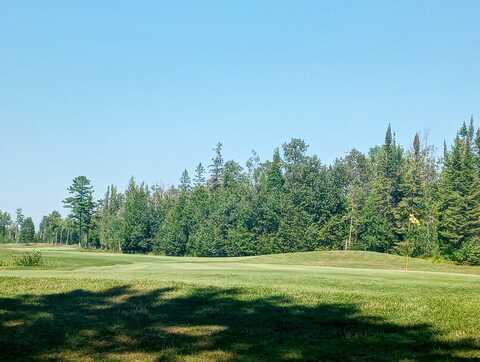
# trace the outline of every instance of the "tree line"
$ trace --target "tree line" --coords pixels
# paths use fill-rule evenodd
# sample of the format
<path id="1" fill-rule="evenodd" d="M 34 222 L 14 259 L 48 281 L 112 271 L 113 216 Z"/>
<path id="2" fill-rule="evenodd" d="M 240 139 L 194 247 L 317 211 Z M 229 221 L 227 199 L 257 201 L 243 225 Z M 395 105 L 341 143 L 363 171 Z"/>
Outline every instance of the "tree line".
<path id="1" fill-rule="evenodd" d="M 274 150 L 271 160 L 261 161 L 255 152 L 243 166 L 235 161 L 224 161 L 222 143 L 216 145 L 211 163 L 206 167 L 200 163 L 191 176 L 187 170 L 183 171 L 178 186 L 165 188 L 138 183 L 132 178 L 123 193 L 114 185 L 108 187 L 102 200 L 95 200 L 92 184 L 85 176 L 76 177 L 68 190 L 70 196 L 63 200 L 71 215 L 64 218 L 56 210 L 43 218 L 36 239 L 47 242 L 70 244 L 77 243 L 83 247 L 93 247 L 129 253 L 154 253 L 179 256 L 240 256 L 318 250 L 363 250 L 448 259 L 461 263 L 480 264 L 480 130 L 475 128 L 472 120 L 463 123 L 450 147 L 445 142 L 442 157 L 436 156 L 433 148 L 416 134 L 407 150 L 398 144 L 394 133 L 389 125 L 383 144 L 372 148 L 365 154 L 355 149 L 329 165 L 323 164 L 317 156 L 308 154 L 308 146 L 302 139 L 294 139 Z M 0 232 L 5 236 L 5 228 L 2 220 Z"/>
<path id="2" fill-rule="evenodd" d="M 9 213 L 0 210 L 0 243 L 15 242 L 30 242 L 35 240 L 35 226 L 32 217 L 25 217 L 21 208 L 17 208 L 14 220 Z"/>

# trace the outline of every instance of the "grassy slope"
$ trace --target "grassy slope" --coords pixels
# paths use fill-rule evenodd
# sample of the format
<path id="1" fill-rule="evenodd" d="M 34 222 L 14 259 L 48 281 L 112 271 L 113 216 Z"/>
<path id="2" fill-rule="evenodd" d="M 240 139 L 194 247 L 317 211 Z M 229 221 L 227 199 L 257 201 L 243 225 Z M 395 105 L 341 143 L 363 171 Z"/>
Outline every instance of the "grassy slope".
<path id="1" fill-rule="evenodd" d="M 357 251 L 345 252 L 331 251 L 333 252 L 311 252 L 287 254 L 262 256 L 255 257 L 254 262 L 270 264 L 283 264 L 287 265 L 296 264 L 318 266 L 326 266 L 348 268 L 383 269 L 384 270 L 403 270 L 405 266 L 405 258 L 396 255 Z M 453 273 L 480 274 L 480 267 L 462 266 L 444 262 L 435 264 L 431 260 L 410 258 L 409 263 L 409 269 L 413 271 L 424 271 Z"/>
<path id="2" fill-rule="evenodd" d="M 292 266 L 333 267 L 363 269 L 376 269 L 398 271 L 404 271 L 405 258 L 394 255 L 360 251 L 342 252 L 338 251 L 326 252 L 308 252 L 236 258 L 215 258 L 171 257 L 136 255 L 128 255 L 82 250 L 72 247 L 60 247 L 38 244 L 31 246 L 21 246 L 13 244 L 7 244 L 0 247 L 0 260 L 8 255 L 19 254 L 36 249 L 41 251 L 47 262 L 45 269 L 64 270 L 75 270 L 82 267 L 95 266 L 107 266 L 138 263 L 161 264 L 169 263 L 180 264 L 186 264 L 219 265 L 224 264 L 228 265 L 243 264 L 264 264 L 272 267 L 275 265 Z M 480 275 L 480 267 L 463 266 L 447 263 L 434 263 L 430 260 L 420 259 L 410 259 L 410 270 L 415 271 L 455 273 Z"/>
<path id="3" fill-rule="evenodd" d="M 53 248 L 42 250 L 50 265 L 47 270 L 31 269 L 0 269 L 0 356 L 10 359 L 116 360 L 120 359 L 141 360 L 241 361 L 282 360 L 445 360 L 480 359 L 480 274 L 478 269 L 436 264 L 423 260 L 413 260 L 413 273 L 402 273 L 403 258 L 373 253 L 310 253 L 226 259 L 178 258 L 119 255 Z M 8 251 L 0 249 L 0 255 L 25 250 L 17 249 Z"/>

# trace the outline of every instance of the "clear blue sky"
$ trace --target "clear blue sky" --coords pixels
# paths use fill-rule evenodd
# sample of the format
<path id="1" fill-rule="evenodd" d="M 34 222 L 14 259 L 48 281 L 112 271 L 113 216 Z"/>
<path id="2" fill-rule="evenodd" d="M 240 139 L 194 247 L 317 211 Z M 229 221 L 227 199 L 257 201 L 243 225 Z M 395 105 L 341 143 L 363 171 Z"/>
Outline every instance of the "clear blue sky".
<path id="1" fill-rule="evenodd" d="M 183 168 L 192 170 L 199 161 L 208 162 L 212 148 L 217 141 L 224 142 L 226 159 L 246 160 L 253 148 L 265 159 L 271 156 L 273 148 L 293 137 L 303 137 L 311 146 L 311 150 L 327 163 L 354 147 L 364 151 L 382 141 L 386 125 L 391 122 L 401 143 L 407 144 L 416 131 L 428 131 L 432 143 L 440 146 L 444 138 L 451 141 L 460 122 L 473 115 L 480 119 L 480 1 L 266 1 L 18 1 L 2 2 L 0 14 L 0 158 L 2 173 L 0 180 L 0 209 L 12 212 L 19 206 L 37 221 L 53 209 L 61 209 L 66 187 L 75 175 L 85 175 L 92 179 L 100 198 L 108 184 L 113 183 L 123 188 L 131 175 L 150 183 L 170 184 L 176 182 Z"/>

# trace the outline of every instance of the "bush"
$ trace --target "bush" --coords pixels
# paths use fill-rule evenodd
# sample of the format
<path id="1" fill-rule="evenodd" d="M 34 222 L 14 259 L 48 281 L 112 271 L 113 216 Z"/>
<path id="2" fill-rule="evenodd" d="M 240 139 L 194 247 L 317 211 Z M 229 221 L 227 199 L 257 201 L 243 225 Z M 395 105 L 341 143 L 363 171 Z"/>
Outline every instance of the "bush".
<path id="1" fill-rule="evenodd" d="M 13 255 L 5 260 L 0 262 L 0 266 L 39 266 L 43 264 L 43 259 L 42 255 L 39 250 L 35 250 L 30 253 L 25 253 L 21 255 Z"/>
<path id="2" fill-rule="evenodd" d="M 465 244 L 461 249 L 454 253 L 454 259 L 457 263 L 473 265 L 480 265 L 480 242 L 470 241 Z"/>

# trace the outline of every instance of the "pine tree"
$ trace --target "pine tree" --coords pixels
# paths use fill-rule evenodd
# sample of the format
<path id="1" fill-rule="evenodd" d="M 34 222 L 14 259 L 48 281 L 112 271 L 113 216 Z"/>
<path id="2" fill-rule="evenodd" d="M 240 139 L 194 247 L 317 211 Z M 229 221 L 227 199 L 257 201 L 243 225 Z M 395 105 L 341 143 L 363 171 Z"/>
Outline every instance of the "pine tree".
<path id="1" fill-rule="evenodd" d="M 209 166 L 211 174 L 209 182 L 210 185 L 213 190 L 216 190 L 221 187 L 223 180 L 223 176 L 224 162 L 222 153 L 223 145 L 219 142 L 214 149 L 215 155 L 212 159 L 212 164 Z"/>
<path id="2" fill-rule="evenodd" d="M 209 190 L 204 183 L 196 183 L 196 184 L 191 194 L 190 204 L 191 226 L 192 231 L 187 242 L 186 249 L 186 254 L 194 256 L 200 256 L 205 255 L 204 251 L 204 245 L 208 240 L 203 237 L 204 226 L 209 221 L 212 210 L 214 208 Z"/>
<path id="3" fill-rule="evenodd" d="M 447 158 L 442 175 L 442 180 L 439 191 L 439 237 L 443 253 L 447 256 L 457 260 L 466 246 L 470 251 L 472 245 L 476 245 L 480 235 L 480 195 L 478 191 L 480 174 L 475 153 L 475 132 L 473 126 L 473 120 L 471 120 L 469 128 L 464 122 L 458 133 L 451 151 Z M 465 255 L 460 257 L 464 259 Z"/>
<path id="4" fill-rule="evenodd" d="M 480 264 L 480 172 L 478 156 L 476 148 L 475 132 L 472 116 L 470 123 L 468 134 L 465 140 L 464 161 L 464 174 L 462 180 L 465 190 L 465 217 L 466 221 L 464 229 L 465 237 L 461 249 L 454 253 L 454 258 L 462 262 L 467 262 L 473 264 Z"/>
<path id="5" fill-rule="evenodd" d="M 398 232 L 400 238 L 397 246 L 400 252 L 405 245 L 408 245 L 410 251 L 414 256 L 423 255 L 430 255 L 434 252 L 436 241 L 433 219 L 432 181 L 430 175 L 434 166 L 429 156 L 427 147 L 422 149 L 418 132 L 414 138 L 412 148 L 404 165 L 402 181 L 400 187 L 402 198 L 397 206 L 396 213 Z"/>
<path id="6" fill-rule="evenodd" d="M 270 191 L 277 194 L 283 191 L 284 181 L 282 170 L 282 160 L 280 155 L 280 151 L 277 147 L 274 152 L 272 161 L 269 166 L 266 170 L 266 179 L 267 185 Z"/>
<path id="7" fill-rule="evenodd" d="M 89 233 L 92 227 L 92 220 L 95 210 L 96 205 L 93 199 L 93 187 L 89 179 L 84 176 L 78 176 L 73 179 L 73 183 L 67 190 L 72 196 L 68 197 L 63 201 L 66 208 L 71 209 L 71 214 L 70 216 L 73 220 L 78 230 L 79 240 L 79 246 L 81 246 L 85 235 L 87 245 L 89 241 Z"/>
<path id="8" fill-rule="evenodd" d="M 35 239 L 35 227 L 33 221 L 31 217 L 26 217 L 28 218 L 25 218 L 21 226 L 20 239 L 21 242 L 33 242 Z"/>
<path id="9" fill-rule="evenodd" d="M 476 166 L 477 169 L 480 173 L 480 128 L 476 131 L 473 143 L 473 149 Z"/>
<path id="10" fill-rule="evenodd" d="M 480 265 L 480 176 L 477 168 L 474 181 L 470 184 L 468 195 L 464 198 L 465 206 L 463 211 L 464 213 L 464 223 L 462 226 L 463 233 L 461 246 L 459 245 L 451 251 L 450 257 L 459 263 L 463 263 L 475 265 Z"/>
<path id="11" fill-rule="evenodd" d="M 475 131 L 473 115 L 472 115 L 469 122 L 468 133 L 468 138 L 470 141 L 471 143 L 474 139 L 475 135 Z"/>
<path id="12" fill-rule="evenodd" d="M 461 186 L 461 177 L 463 161 L 462 156 L 462 145 L 460 136 L 457 136 L 451 151 L 447 156 L 442 175 L 438 194 L 439 236 L 440 246 L 444 255 L 451 256 L 454 250 L 460 247 L 464 237 L 463 232 L 463 228 L 466 222 L 464 212 L 464 195 Z"/>
<path id="13" fill-rule="evenodd" d="M 256 151 L 252 149 L 251 154 L 249 158 L 246 162 L 246 166 L 249 178 L 250 178 L 253 184 L 255 184 L 257 180 L 258 176 L 258 167 L 260 163 L 260 158 Z"/>
<path id="14" fill-rule="evenodd" d="M 180 190 L 183 192 L 190 192 L 191 190 L 191 179 L 187 170 L 185 169 L 182 174 L 180 181 Z"/>
<path id="15" fill-rule="evenodd" d="M 398 242 L 399 238 L 398 232 L 399 228 L 397 224 L 396 209 L 402 197 L 401 188 L 401 183 L 402 171 L 404 161 L 402 148 L 396 145 L 395 137 L 389 124 L 386 132 L 385 141 L 382 147 L 372 150 L 370 155 L 373 165 L 373 175 L 370 182 L 370 189 L 366 201 L 367 207 L 363 216 L 363 221 L 372 226 L 372 235 L 368 235 L 370 228 L 364 228 L 363 238 L 367 240 L 367 244 L 370 248 L 374 242 L 378 242 L 378 246 L 375 250 L 387 252 Z"/>
<path id="16" fill-rule="evenodd" d="M 390 149 L 393 145 L 393 137 L 391 125 L 390 123 L 387 128 L 386 134 L 385 137 L 384 147 L 388 149 Z"/>
<path id="17" fill-rule="evenodd" d="M 380 155 L 379 166 L 378 170 L 385 180 L 389 185 L 384 185 L 388 188 L 390 188 L 390 193 L 389 198 L 392 204 L 392 208 L 396 207 L 400 199 L 401 170 L 403 161 L 403 151 L 401 147 L 397 146 L 394 134 L 392 135 L 391 125 L 389 125 L 386 132 L 385 141 L 382 149 L 383 151 Z"/>
<path id="18" fill-rule="evenodd" d="M 100 213 L 99 232 L 100 240 L 102 247 L 113 250 L 121 251 L 121 246 L 123 239 L 123 216 L 122 214 L 124 202 L 123 194 L 119 193 L 115 185 L 112 185 L 107 188 L 101 208 Z"/>
<path id="19" fill-rule="evenodd" d="M 12 225 L 12 221 L 11 216 L 8 212 L 2 212 L 0 209 L 0 241 L 3 242 L 7 241 L 10 237 L 9 232 Z"/>
<path id="20" fill-rule="evenodd" d="M 443 156 L 442 161 L 443 165 L 445 165 L 448 159 L 448 149 L 446 141 L 444 139 L 443 148 Z"/>
<path id="21" fill-rule="evenodd" d="M 243 170 L 239 163 L 238 163 L 234 161 L 229 161 L 225 163 L 224 167 L 223 186 L 227 189 L 234 186 L 239 182 L 240 182 L 243 176 L 242 174 Z"/>
<path id="22" fill-rule="evenodd" d="M 15 239 L 17 243 L 20 241 L 20 237 L 21 227 L 23 224 L 25 217 L 23 214 L 21 207 L 16 209 L 15 228 Z"/>
<path id="23" fill-rule="evenodd" d="M 161 231 L 161 242 L 165 251 L 166 255 L 177 256 L 182 256 L 186 255 L 192 228 L 193 219 L 190 204 L 190 194 L 191 190 L 190 183 L 190 179 L 186 170 L 185 170 L 181 177 L 180 194 L 179 194 L 174 206 L 169 211 L 166 218 L 165 223 Z"/>
<path id="24" fill-rule="evenodd" d="M 205 176 L 205 169 L 201 162 L 199 163 L 195 170 L 194 181 L 194 185 L 195 187 L 204 186 L 206 181 Z"/>
<path id="25" fill-rule="evenodd" d="M 381 252 L 388 252 L 392 247 L 396 241 L 396 236 L 394 230 L 393 212 L 389 196 L 391 192 L 390 186 L 385 179 L 377 175 L 370 180 L 366 193 L 364 204 L 359 214 L 358 239 L 359 237 L 358 247 L 362 249 Z"/>
<path id="26" fill-rule="evenodd" d="M 154 231 L 152 227 L 152 223 L 150 203 L 150 195 L 148 187 L 144 184 L 137 185 L 134 178 L 132 177 L 125 193 L 124 220 L 123 219 L 124 229 L 122 247 L 122 251 L 126 253 L 147 252 L 151 250 L 153 246 L 153 241 Z"/>

